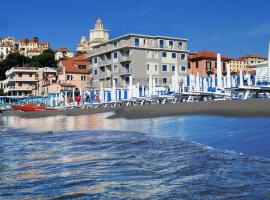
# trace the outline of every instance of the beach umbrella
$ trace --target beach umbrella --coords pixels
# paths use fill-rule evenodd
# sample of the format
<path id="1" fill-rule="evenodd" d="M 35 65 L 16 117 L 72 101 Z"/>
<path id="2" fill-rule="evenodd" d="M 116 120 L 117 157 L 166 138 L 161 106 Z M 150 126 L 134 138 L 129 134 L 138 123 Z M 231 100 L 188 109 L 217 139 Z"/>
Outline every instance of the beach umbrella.
<path id="1" fill-rule="evenodd" d="M 114 84 L 112 84 L 111 97 L 112 101 L 116 101 L 116 86 L 114 78 L 112 83 Z"/>
<path id="2" fill-rule="evenodd" d="M 178 66 L 175 66 L 174 77 L 174 90 L 176 93 L 179 92 L 179 83 L 178 70 Z"/>
<path id="3" fill-rule="evenodd" d="M 268 54 L 268 84 L 270 84 L 270 42 L 269 40 Z"/>
<path id="4" fill-rule="evenodd" d="M 72 92 L 72 98 L 74 104 L 75 101 L 75 87 L 73 87 Z"/>
<path id="5" fill-rule="evenodd" d="M 231 88 L 231 76 L 230 67 L 230 63 L 229 65 L 227 62 L 226 67 L 227 75 L 226 73 L 227 79 L 226 77 L 227 81 L 227 88 Z"/>
<path id="6" fill-rule="evenodd" d="M 214 88 L 216 87 L 215 79 L 215 75 L 213 73 L 212 78 L 212 83 L 211 87 Z"/>
<path id="7" fill-rule="evenodd" d="M 149 76 L 149 80 L 148 89 L 148 96 L 151 97 L 152 95 L 152 88 L 153 90 L 152 82 L 153 84 L 152 79 L 152 75 L 150 72 Z"/>
<path id="8" fill-rule="evenodd" d="M 136 98 L 139 98 L 140 96 L 140 85 L 138 80 L 136 90 Z"/>
<path id="9" fill-rule="evenodd" d="M 252 85 L 251 78 L 251 74 L 248 73 L 247 76 L 247 82 L 248 86 L 251 86 Z"/>
<path id="10" fill-rule="evenodd" d="M 130 100 L 133 96 L 133 77 L 131 76 L 129 76 L 129 92 L 130 98 L 129 96 Z"/>
<path id="11" fill-rule="evenodd" d="M 217 57 L 217 87 L 218 89 L 222 89 L 222 71 L 221 60 L 221 56 L 218 52 Z"/>
<path id="12" fill-rule="evenodd" d="M 104 93 L 103 86 L 102 82 L 100 82 L 100 86 L 99 99 L 101 103 L 103 103 L 104 97 Z"/>
<path id="13" fill-rule="evenodd" d="M 195 90 L 196 92 L 200 92 L 200 81 L 199 72 L 197 72 L 197 75 L 195 81 Z"/>
<path id="14" fill-rule="evenodd" d="M 240 82 L 239 87 L 242 87 L 243 85 L 243 79 L 242 66 L 240 69 L 239 76 Z"/>
<path id="15" fill-rule="evenodd" d="M 153 95 L 156 95 L 156 83 L 154 78 L 153 81 Z"/>

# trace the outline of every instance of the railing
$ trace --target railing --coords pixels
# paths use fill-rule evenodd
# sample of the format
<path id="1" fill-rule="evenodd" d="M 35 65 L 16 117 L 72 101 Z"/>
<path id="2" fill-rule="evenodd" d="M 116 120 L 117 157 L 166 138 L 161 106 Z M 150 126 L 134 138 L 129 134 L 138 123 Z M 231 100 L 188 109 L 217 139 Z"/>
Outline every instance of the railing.
<path id="1" fill-rule="evenodd" d="M 129 68 L 120 68 L 119 70 L 119 74 L 122 75 L 127 75 L 132 73 L 132 70 Z"/>
<path id="2" fill-rule="evenodd" d="M 132 56 L 130 55 L 126 55 L 128 56 L 120 56 L 119 59 L 120 62 L 124 62 L 131 61 L 132 60 Z"/>

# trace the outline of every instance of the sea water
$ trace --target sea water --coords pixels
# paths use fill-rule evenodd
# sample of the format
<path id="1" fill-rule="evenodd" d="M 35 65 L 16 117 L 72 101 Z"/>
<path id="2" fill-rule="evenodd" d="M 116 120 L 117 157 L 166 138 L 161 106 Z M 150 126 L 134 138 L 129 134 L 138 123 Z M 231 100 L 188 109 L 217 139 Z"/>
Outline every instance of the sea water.
<path id="1" fill-rule="evenodd" d="M 270 133 L 267 127 L 270 123 L 270 118 L 240 118 L 209 116 L 193 116 L 165 117 L 150 119 L 131 120 L 119 119 L 105 119 L 112 113 L 106 113 L 87 116 L 57 116 L 44 118 L 30 119 L 14 117 L 1 117 L 0 148 L 0 199 L 270 199 Z"/>

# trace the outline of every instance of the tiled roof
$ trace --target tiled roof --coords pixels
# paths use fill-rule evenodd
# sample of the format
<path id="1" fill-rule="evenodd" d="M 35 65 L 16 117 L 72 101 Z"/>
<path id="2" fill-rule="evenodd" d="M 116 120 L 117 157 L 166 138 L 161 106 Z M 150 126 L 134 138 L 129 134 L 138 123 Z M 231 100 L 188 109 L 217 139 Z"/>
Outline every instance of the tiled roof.
<path id="1" fill-rule="evenodd" d="M 258 54 L 245 54 L 247 55 L 243 55 L 241 58 L 245 59 L 246 58 L 258 58 L 265 59 L 265 58 Z"/>
<path id="2" fill-rule="evenodd" d="M 240 61 L 244 62 L 246 61 L 242 58 L 230 58 L 231 60 L 236 61 Z"/>
<path id="3" fill-rule="evenodd" d="M 205 50 L 206 51 L 202 51 L 191 55 L 189 55 L 189 60 L 198 59 L 217 59 L 217 53 L 212 52 Z M 229 58 L 222 55 L 221 54 L 221 59 L 225 59 L 229 60 Z"/>
<path id="4" fill-rule="evenodd" d="M 55 51 L 59 52 L 72 52 L 67 48 L 60 48 Z"/>
<path id="5" fill-rule="evenodd" d="M 79 56 L 75 57 L 65 60 L 61 60 L 60 62 L 65 68 L 66 73 L 70 73 L 85 74 L 90 74 L 91 70 L 89 69 L 79 69 L 78 65 L 90 65 L 90 63 L 86 58 L 85 60 L 85 56 L 81 55 L 83 56 Z"/>

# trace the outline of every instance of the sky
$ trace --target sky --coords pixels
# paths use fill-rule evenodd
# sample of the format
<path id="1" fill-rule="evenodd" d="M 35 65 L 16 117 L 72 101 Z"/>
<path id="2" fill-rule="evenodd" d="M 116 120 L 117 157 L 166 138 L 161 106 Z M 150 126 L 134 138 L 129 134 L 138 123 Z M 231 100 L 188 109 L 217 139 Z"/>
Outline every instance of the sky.
<path id="1" fill-rule="evenodd" d="M 104 27 L 109 30 L 111 39 L 125 34 L 132 33 L 188 38 L 188 50 L 193 51 L 198 51 L 207 50 L 217 52 L 230 57 L 239 57 L 244 54 L 251 53 L 257 53 L 266 56 L 268 49 L 268 43 L 270 39 L 270 0 L 1 0 L 0 5 L 0 37 L 9 36 L 13 36 L 17 39 L 21 38 L 37 36 L 41 41 L 48 41 L 51 48 L 55 48 L 66 47 L 74 51 L 82 35 L 89 37 L 89 30 L 94 28 L 94 25 L 97 18 L 101 18 L 104 23 Z"/>

